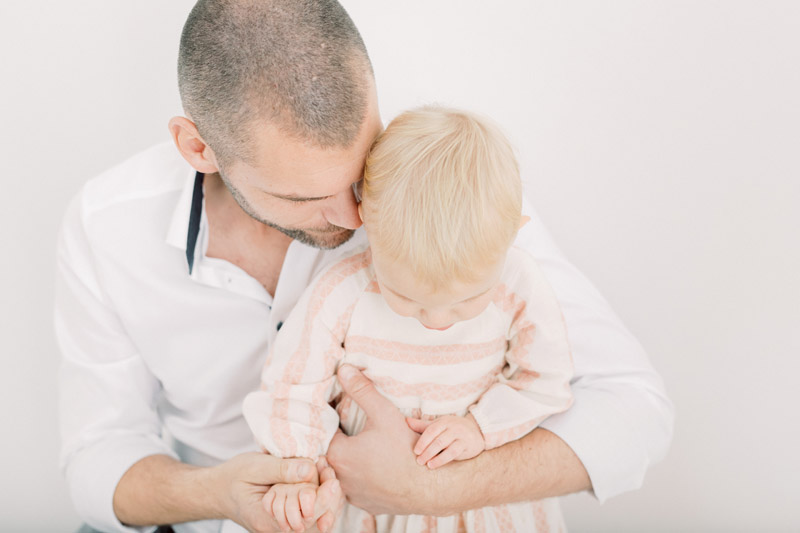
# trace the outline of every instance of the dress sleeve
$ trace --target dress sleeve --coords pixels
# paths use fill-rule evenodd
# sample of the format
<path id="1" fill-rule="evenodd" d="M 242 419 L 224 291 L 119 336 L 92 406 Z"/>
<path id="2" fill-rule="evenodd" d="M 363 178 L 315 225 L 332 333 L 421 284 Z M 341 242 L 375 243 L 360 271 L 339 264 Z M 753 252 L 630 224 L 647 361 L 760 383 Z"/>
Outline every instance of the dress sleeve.
<path id="1" fill-rule="evenodd" d="M 674 407 L 666 393 L 662 379 L 652 366 L 645 351 L 589 280 L 565 258 L 529 204 L 525 201 L 522 212 L 533 219 L 519 231 L 515 244 L 533 256 L 555 292 L 565 318 L 575 371 L 571 386 L 575 401 L 570 409 L 545 419 L 541 426 L 557 435 L 568 444 L 580 459 L 589 474 L 595 496 L 601 501 L 621 493 L 639 488 L 648 468 L 665 456 L 671 442 L 674 419 Z"/>
<path id="2" fill-rule="evenodd" d="M 339 391 L 335 373 L 344 355 L 343 343 L 353 309 L 364 287 L 366 262 L 369 252 L 362 252 L 345 259 L 322 272 L 305 292 L 281 328 L 271 349 L 262 372 L 261 390 L 249 394 L 244 400 L 243 409 L 244 415 L 259 445 L 271 454 L 281 457 L 304 457 L 315 458 L 324 454 L 339 424 L 338 415 L 330 403 Z"/>
<path id="3" fill-rule="evenodd" d="M 95 255 L 87 229 L 80 194 L 72 202 L 63 221 L 57 248 L 56 293 L 54 314 L 56 335 L 61 354 L 59 378 L 59 406 L 62 443 L 60 461 L 74 505 L 80 518 L 97 530 L 115 532 L 150 531 L 155 528 L 132 528 L 121 525 L 113 510 L 113 496 L 119 480 L 131 466 L 146 456 L 157 454 L 176 456 L 161 437 L 161 426 L 155 406 L 160 389 L 160 382 L 150 371 L 123 327 L 113 306 L 109 301 L 95 269 Z"/>
<path id="4" fill-rule="evenodd" d="M 569 383 L 573 373 L 573 366 L 562 313 L 554 294 L 533 260 L 520 250 L 512 250 L 509 254 L 507 269 L 513 271 L 498 288 L 493 304 L 512 318 L 505 364 L 498 381 L 469 409 L 481 428 L 488 450 L 518 438 L 529 432 L 550 415 L 564 411 L 572 404 L 572 398 Z"/>

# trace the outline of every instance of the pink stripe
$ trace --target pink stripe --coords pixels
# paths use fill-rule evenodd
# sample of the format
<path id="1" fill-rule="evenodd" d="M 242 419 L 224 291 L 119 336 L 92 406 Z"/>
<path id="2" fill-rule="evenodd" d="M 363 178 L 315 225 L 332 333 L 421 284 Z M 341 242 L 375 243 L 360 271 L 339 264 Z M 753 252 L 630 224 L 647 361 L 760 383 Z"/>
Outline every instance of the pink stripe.
<path id="1" fill-rule="evenodd" d="M 380 290 L 379 285 L 376 280 L 373 279 L 368 285 L 365 290 L 366 293 L 369 293 L 380 294 Z"/>
<path id="2" fill-rule="evenodd" d="M 310 352 L 310 341 L 314 324 L 317 316 L 323 307 L 327 297 L 342 283 L 347 279 L 367 267 L 370 263 L 370 249 L 362 253 L 348 258 L 335 265 L 318 281 L 313 290 L 308 311 L 305 320 L 300 345 L 290 359 L 284 372 L 283 382 L 296 383 L 301 381 Z"/>
<path id="3" fill-rule="evenodd" d="M 435 365 L 449 365 L 479 360 L 506 350 L 509 342 L 503 336 L 488 342 L 467 344 L 456 344 L 435 346 L 417 345 L 391 341 L 386 341 L 363 336 L 348 336 L 345 342 L 345 348 L 350 353 L 361 352 L 378 359 L 412 364 Z"/>
<path id="4" fill-rule="evenodd" d="M 493 508 L 494 513 L 500 533 L 513 533 L 516 531 L 514 527 L 513 520 L 510 511 L 506 505 L 502 505 Z"/>
<path id="5" fill-rule="evenodd" d="M 437 529 L 437 521 L 435 517 L 431 516 L 424 516 L 423 519 L 424 524 L 423 525 L 424 529 L 422 529 L 421 533 L 436 533 Z"/>
<path id="6" fill-rule="evenodd" d="M 387 376 L 371 376 L 377 388 L 394 397 L 403 397 L 414 396 L 433 401 L 450 401 L 462 398 L 471 394 L 485 391 L 497 378 L 497 374 L 504 365 L 499 365 L 480 378 L 469 382 L 452 385 L 447 385 L 429 382 L 413 384 L 404 383 Z"/>
<path id="7" fill-rule="evenodd" d="M 505 284 L 500 284 L 495 292 L 493 303 L 504 312 L 511 315 L 517 331 L 515 338 L 511 341 L 506 358 L 510 363 L 515 364 L 524 368 L 529 365 L 522 364 L 525 360 L 530 344 L 534 341 L 535 325 L 525 316 L 527 302 L 515 293 L 510 291 Z"/>
<path id="8" fill-rule="evenodd" d="M 339 339 L 344 338 L 345 333 L 349 324 L 351 316 L 356 304 L 354 302 L 340 315 L 331 333 L 332 335 L 331 342 L 324 354 L 324 360 L 325 368 L 323 376 L 333 376 L 338 362 L 342 355 L 342 348 Z M 326 379 L 313 388 L 312 395 L 312 405 L 328 405 L 328 400 L 326 393 L 329 384 Z M 322 417 L 321 411 L 312 410 L 309 425 L 313 428 L 323 428 Z M 313 432 L 309 432 L 307 436 L 307 441 L 308 449 L 313 450 L 321 447 L 321 439 Z M 321 432 L 324 438 L 324 432 Z"/>
<path id="9" fill-rule="evenodd" d="M 375 533 L 376 529 L 376 525 L 375 518 L 371 515 L 364 512 L 365 515 L 363 519 L 362 518 L 360 533 Z"/>
<path id="10" fill-rule="evenodd" d="M 517 439 L 518 438 L 526 434 L 536 427 L 545 417 L 539 417 L 537 418 L 526 422 L 511 428 L 504 430 L 485 434 L 484 437 L 487 449 L 491 449 Z"/>
<path id="11" fill-rule="evenodd" d="M 474 510 L 474 529 L 475 533 L 485 533 L 486 531 L 485 516 L 486 508 Z"/>
<path id="12" fill-rule="evenodd" d="M 549 520 L 546 512 L 542 503 L 538 501 L 532 503 L 534 516 L 536 528 L 536 533 L 550 533 Z"/>
<path id="13" fill-rule="evenodd" d="M 297 453 L 296 441 L 292 437 L 291 426 L 288 419 L 288 411 L 289 409 L 288 400 L 276 398 L 273 401 L 272 415 L 268 418 L 271 420 L 270 429 L 273 435 L 273 439 L 284 457 L 294 457 Z M 279 384 L 284 388 L 289 389 L 283 384 Z M 283 391 L 285 399 L 285 391 Z"/>

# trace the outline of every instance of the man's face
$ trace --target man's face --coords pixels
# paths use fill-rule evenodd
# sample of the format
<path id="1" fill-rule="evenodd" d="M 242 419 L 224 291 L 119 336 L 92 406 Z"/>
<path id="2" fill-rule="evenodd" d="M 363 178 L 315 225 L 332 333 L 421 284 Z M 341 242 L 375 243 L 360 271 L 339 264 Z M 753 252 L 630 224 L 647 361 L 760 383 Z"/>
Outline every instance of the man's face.
<path id="1" fill-rule="evenodd" d="M 356 139 L 346 148 L 323 149 L 289 136 L 270 123 L 254 129 L 254 157 L 251 163 L 237 161 L 220 170 L 220 175 L 240 207 L 253 218 L 280 231 L 289 236 L 306 244 L 322 248 L 334 248 L 346 242 L 361 223 L 351 185 L 361 180 L 365 160 L 371 144 L 382 128 L 377 105 L 377 99 L 373 92 L 370 98 L 367 114 Z"/>

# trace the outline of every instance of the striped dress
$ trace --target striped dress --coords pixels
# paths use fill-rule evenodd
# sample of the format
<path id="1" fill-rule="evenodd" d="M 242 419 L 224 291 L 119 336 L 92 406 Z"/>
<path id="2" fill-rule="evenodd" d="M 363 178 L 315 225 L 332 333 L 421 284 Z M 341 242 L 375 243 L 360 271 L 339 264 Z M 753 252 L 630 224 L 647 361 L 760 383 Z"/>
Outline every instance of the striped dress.
<path id="1" fill-rule="evenodd" d="M 445 331 L 428 330 L 415 319 L 397 315 L 387 306 L 378 289 L 369 248 L 360 250 L 323 271 L 303 295 L 278 334 L 263 369 L 261 390 L 247 395 L 243 412 L 260 446 L 275 456 L 315 458 L 325 454 L 330 441 L 339 426 L 350 436 L 360 431 L 366 421 L 362 410 L 342 392 L 335 375 L 340 364 L 359 366 L 383 395 L 392 401 L 404 415 L 431 419 L 444 415 L 474 415 L 489 449 L 526 435 L 549 415 L 568 409 L 572 401 L 569 383 L 573 370 L 563 317 L 554 294 L 533 259 L 523 249 L 511 248 L 492 302 L 478 317 L 457 323 Z M 373 515 L 348 504 L 337 521 L 337 532 L 494 532 L 515 531 L 553 533 L 565 530 L 557 499 L 481 508 L 449 517 Z"/>

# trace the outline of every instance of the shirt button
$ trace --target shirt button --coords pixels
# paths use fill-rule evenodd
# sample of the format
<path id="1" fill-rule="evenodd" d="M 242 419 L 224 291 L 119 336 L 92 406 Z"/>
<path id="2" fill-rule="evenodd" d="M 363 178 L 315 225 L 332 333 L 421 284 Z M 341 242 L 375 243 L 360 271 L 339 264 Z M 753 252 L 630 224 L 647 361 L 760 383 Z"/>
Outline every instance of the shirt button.
<path id="1" fill-rule="evenodd" d="M 283 322 L 279 322 L 277 325 L 277 330 L 278 332 L 281 328 L 283 324 Z"/>

